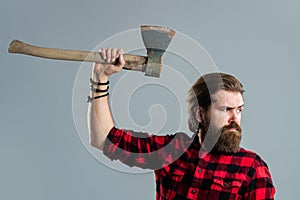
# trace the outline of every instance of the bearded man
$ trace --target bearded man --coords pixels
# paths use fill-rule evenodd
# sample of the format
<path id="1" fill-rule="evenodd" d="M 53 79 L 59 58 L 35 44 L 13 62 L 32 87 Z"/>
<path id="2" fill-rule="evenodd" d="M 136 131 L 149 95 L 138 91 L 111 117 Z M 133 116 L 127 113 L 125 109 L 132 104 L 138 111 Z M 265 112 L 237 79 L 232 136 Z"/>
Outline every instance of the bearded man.
<path id="1" fill-rule="evenodd" d="M 116 128 L 110 110 L 108 98 L 108 90 L 109 76 L 120 71 L 125 63 L 122 49 L 101 49 L 102 56 L 108 63 L 118 59 L 118 63 L 106 65 L 95 63 L 91 80 L 91 92 L 89 98 L 89 129 L 91 145 L 102 150 L 104 154 L 112 160 L 118 160 L 130 166 L 153 169 L 155 174 L 156 182 L 156 200 L 168 199 L 236 200 L 240 199 L 251 200 L 274 199 L 275 190 L 267 164 L 255 153 L 240 147 L 240 143 L 242 136 L 241 117 L 244 107 L 243 94 L 244 90 L 242 85 L 234 76 L 223 73 L 212 73 L 204 75 L 198 79 L 189 91 L 187 99 L 189 117 L 188 122 L 189 128 L 194 134 L 192 138 L 183 132 L 165 136 L 154 135 Z"/>

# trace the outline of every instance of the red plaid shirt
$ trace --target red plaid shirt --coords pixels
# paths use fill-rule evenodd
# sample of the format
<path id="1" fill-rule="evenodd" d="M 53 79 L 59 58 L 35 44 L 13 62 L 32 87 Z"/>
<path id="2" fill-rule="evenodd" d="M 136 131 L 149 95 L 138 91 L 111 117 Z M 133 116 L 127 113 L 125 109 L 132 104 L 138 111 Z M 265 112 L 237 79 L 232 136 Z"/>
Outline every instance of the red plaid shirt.
<path id="1" fill-rule="evenodd" d="M 145 133 L 141 133 L 113 128 L 108 135 L 103 151 L 106 156 L 113 160 L 117 159 L 130 166 L 154 169 L 156 180 L 156 199 L 160 200 L 165 199 L 184 199 L 219 200 L 238 200 L 242 199 L 253 200 L 269 200 L 274 199 L 275 189 L 273 185 L 271 176 L 266 163 L 255 153 L 240 148 L 239 152 L 228 155 L 211 153 L 199 157 L 200 147 L 198 135 L 192 138 L 183 133 L 179 133 L 172 135 L 163 136 L 147 135 L 145 138 Z"/>

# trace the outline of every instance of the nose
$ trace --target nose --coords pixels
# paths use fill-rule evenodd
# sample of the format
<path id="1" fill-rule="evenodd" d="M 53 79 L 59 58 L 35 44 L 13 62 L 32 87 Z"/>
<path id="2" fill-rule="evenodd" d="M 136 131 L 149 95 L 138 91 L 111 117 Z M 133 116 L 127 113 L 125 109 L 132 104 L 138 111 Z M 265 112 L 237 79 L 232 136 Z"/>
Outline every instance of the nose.
<path id="1" fill-rule="evenodd" d="M 234 122 L 238 124 L 239 125 L 240 125 L 240 121 L 241 117 L 240 118 L 240 113 L 239 113 L 235 110 L 231 110 L 231 112 L 229 112 L 228 123 L 229 124 L 232 122 Z"/>

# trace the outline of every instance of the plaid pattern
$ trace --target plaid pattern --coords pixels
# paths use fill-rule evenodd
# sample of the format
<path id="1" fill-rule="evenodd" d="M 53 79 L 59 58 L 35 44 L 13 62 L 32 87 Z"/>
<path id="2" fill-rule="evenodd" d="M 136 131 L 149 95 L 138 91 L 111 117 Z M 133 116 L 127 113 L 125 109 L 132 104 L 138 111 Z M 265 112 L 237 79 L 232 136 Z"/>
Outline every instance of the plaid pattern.
<path id="1" fill-rule="evenodd" d="M 219 200 L 237 200 L 241 199 L 254 200 L 269 200 L 274 199 L 275 189 L 266 163 L 256 154 L 242 148 L 237 153 L 228 155 L 211 153 L 199 157 L 200 147 L 198 135 L 192 138 L 183 133 L 179 133 L 172 135 L 162 136 L 158 136 L 113 128 L 107 137 L 103 153 L 112 160 L 118 160 L 130 166 L 154 169 L 156 180 L 156 199 L 160 200 L 165 199 L 184 199 Z"/>

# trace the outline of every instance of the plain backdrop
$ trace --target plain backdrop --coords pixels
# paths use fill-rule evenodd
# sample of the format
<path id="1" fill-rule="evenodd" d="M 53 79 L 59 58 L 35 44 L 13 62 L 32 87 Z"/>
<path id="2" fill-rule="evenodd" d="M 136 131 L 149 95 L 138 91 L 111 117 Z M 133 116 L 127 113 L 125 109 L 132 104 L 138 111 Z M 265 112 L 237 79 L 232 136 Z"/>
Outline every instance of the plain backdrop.
<path id="1" fill-rule="evenodd" d="M 298 152 L 299 134 L 298 128 L 300 111 L 299 106 L 300 63 L 299 59 L 300 33 L 300 23 L 299 0 L 260 0 L 244 1 L 238 0 L 184 1 L 164 0 L 147 1 L 137 0 L 128 1 L 64 0 L 0 0 L 0 7 L 0 160 L 0 199 L 22 199 L 35 200 L 71 199 L 75 200 L 88 199 L 155 199 L 154 177 L 152 173 L 125 173 L 106 166 L 93 157 L 81 140 L 73 118 L 72 96 L 77 73 L 81 66 L 80 62 L 57 61 L 10 54 L 6 51 L 12 39 L 18 39 L 43 46 L 70 49 L 90 50 L 103 41 L 113 35 L 127 30 L 139 28 L 142 24 L 159 25 L 169 27 L 187 35 L 204 47 L 215 63 L 219 70 L 236 75 L 244 85 L 246 90 L 245 97 L 246 107 L 243 117 L 243 146 L 256 152 L 268 163 L 277 190 L 275 199 L 286 200 L 297 199 L 300 195 L 298 184 L 299 177 L 298 170 L 300 156 Z M 144 111 L 138 112 L 144 107 L 138 104 L 136 108 L 131 108 L 133 118 L 143 125 Z M 165 110 L 177 110 L 176 100 L 174 104 L 169 103 Z M 142 101 L 144 96 L 137 92 L 135 96 Z M 185 77 L 192 83 L 196 77 Z M 164 101 L 164 95 L 159 100 Z"/>

